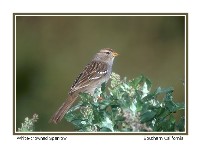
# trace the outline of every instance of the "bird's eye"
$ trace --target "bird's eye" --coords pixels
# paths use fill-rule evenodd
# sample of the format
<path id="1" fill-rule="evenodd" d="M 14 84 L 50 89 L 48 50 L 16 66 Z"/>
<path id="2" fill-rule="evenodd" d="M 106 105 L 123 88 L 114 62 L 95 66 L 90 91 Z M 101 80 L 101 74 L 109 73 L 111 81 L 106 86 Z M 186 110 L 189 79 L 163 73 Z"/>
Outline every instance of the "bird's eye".
<path id="1" fill-rule="evenodd" d="M 106 52 L 107 55 L 111 53 L 110 52 Z"/>

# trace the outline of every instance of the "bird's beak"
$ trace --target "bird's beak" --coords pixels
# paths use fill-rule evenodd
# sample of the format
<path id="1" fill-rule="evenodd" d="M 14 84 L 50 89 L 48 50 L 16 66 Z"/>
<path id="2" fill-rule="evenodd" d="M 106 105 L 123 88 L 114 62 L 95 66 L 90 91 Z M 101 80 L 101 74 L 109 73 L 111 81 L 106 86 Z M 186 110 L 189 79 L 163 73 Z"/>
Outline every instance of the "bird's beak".
<path id="1" fill-rule="evenodd" d="M 120 55 L 118 53 L 114 52 L 112 52 L 112 54 L 114 57 Z"/>

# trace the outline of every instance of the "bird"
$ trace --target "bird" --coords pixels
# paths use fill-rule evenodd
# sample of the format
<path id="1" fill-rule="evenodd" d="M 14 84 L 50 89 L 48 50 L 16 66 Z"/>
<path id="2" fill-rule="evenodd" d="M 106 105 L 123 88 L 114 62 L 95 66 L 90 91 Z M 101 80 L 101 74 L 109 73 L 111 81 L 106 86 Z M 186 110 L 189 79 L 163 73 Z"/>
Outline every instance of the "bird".
<path id="1" fill-rule="evenodd" d="M 92 59 L 85 67 L 73 83 L 68 93 L 68 94 L 67 98 L 59 108 L 53 115 L 50 120 L 50 122 L 54 124 L 58 124 L 63 118 L 73 104 L 77 99 L 80 93 L 88 93 L 93 96 L 95 89 L 101 87 L 101 84 L 108 81 L 110 77 L 112 70 L 113 62 L 115 57 L 119 55 L 116 51 L 115 53 L 114 50 L 110 48 L 102 48 L 104 49 L 100 49 L 100 51 L 96 53 Z"/>

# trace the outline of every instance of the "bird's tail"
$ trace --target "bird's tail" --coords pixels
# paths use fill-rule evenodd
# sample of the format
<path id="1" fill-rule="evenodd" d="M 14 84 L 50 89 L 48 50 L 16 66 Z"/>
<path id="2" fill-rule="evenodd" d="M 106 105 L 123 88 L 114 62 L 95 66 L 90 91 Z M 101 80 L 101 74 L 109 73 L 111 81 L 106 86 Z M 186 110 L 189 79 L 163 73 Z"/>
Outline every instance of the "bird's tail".
<path id="1" fill-rule="evenodd" d="M 56 124 L 60 122 L 63 118 L 66 113 L 70 108 L 75 101 L 77 99 L 71 96 L 70 95 L 67 99 L 59 108 L 51 118 L 49 122 L 52 123 Z"/>

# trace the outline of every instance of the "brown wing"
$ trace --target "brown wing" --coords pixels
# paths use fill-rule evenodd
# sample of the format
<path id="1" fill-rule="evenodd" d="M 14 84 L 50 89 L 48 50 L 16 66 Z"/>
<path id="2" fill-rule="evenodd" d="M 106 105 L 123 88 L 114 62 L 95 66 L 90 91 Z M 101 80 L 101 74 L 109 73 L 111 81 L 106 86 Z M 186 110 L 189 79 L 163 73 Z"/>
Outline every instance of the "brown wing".
<path id="1" fill-rule="evenodd" d="M 106 74 L 107 74 L 108 70 L 107 72 L 107 65 L 105 63 L 97 61 L 92 61 L 91 63 L 87 65 L 83 71 L 77 78 L 74 82 L 70 89 L 69 94 L 71 94 L 76 91 L 88 86 L 89 86 L 91 80 L 97 80 L 101 78 Z"/>

